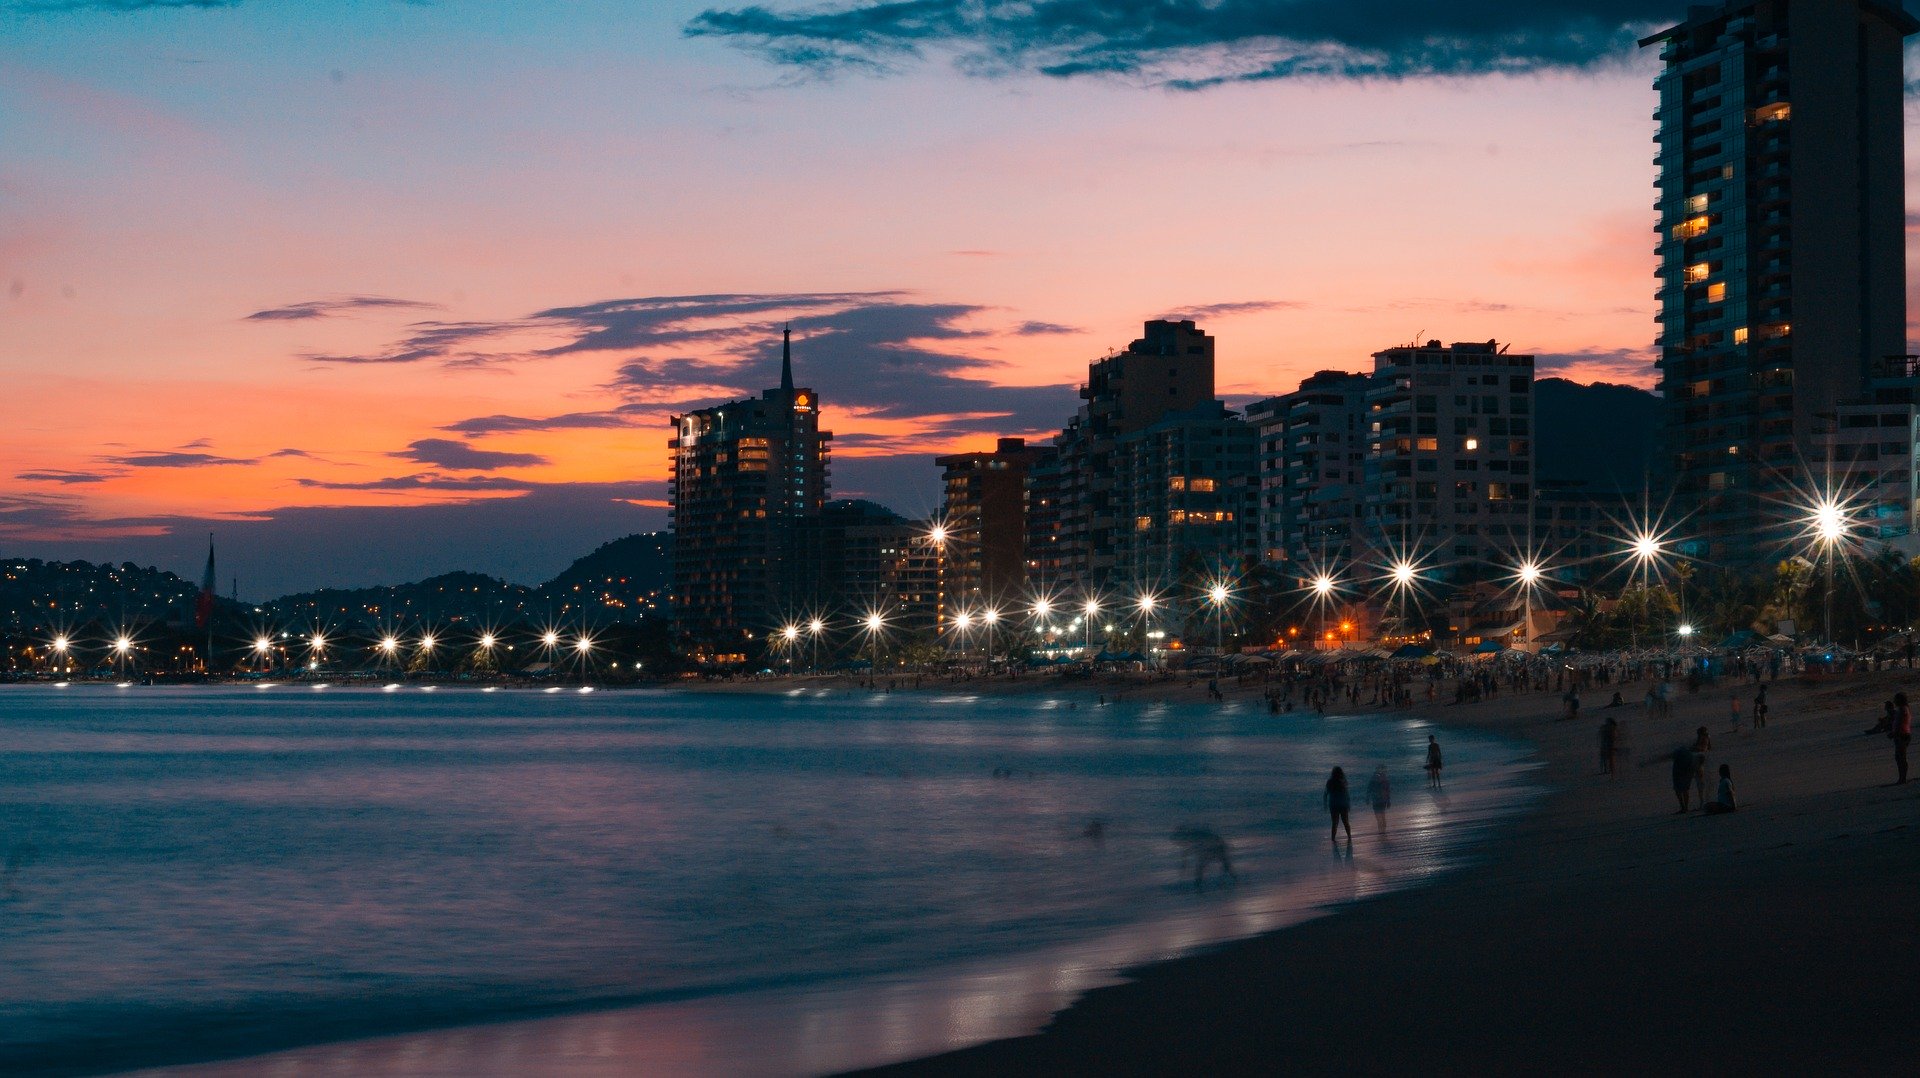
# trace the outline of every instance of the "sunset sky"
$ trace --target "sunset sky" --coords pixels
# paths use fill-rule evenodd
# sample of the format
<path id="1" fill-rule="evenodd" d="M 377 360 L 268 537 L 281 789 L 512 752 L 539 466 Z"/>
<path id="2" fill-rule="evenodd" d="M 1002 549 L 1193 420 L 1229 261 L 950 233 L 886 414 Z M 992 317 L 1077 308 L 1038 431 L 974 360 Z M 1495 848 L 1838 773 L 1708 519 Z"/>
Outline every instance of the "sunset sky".
<path id="1" fill-rule="evenodd" d="M 1651 384 L 1654 56 L 1634 52 L 1631 37 L 1683 13 L 1681 3 L 1169 0 L 768 4 L 317 0 L 0 0 L 0 365 L 8 395 L 0 431 L 0 555 L 133 560 L 196 575 L 209 529 L 247 599 L 323 584 L 366 585 L 467 567 L 535 583 L 608 538 L 662 526 L 668 414 L 761 389 L 775 380 L 780 325 L 792 322 L 799 378 L 822 392 L 836 438 L 835 491 L 924 515 L 938 493 L 932 456 L 1014 433 L 1046 438 L 1071 414 L 1086 364 L 1165 314 L 1193 316 L 1218 338 L 1222 392 L 1236 404 L 1413 338 L 1505 341 L 1540 356 L 1543 374 Z"/>

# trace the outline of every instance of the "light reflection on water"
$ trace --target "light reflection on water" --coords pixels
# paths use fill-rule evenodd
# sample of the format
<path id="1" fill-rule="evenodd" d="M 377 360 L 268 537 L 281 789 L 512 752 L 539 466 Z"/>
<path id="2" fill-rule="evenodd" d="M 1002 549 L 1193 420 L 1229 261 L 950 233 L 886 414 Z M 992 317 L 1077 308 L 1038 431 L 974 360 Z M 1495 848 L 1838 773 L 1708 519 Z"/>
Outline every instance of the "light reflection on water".
<path id="1" fill-rule="evenodd" d="M 1273 927 L 1315 908 L 1437 871 L 1462 830 L 1520 802 L 1513 746 L 1446 734 L 1451 791 L 1440 801 L 1421 787 L 1423 724 L 1268 716 L 1257 708 L 1061 707 L 1058 700 L 846 695 L 783 697 L 446 691 L 432 695 L 342 689 L 319 696 L 169 688 L 110 693 L 79 685 L 74 692 L 0 689 L 0 955 L 0 1066 L 135 1065 L 573 1008 L 643 1006 L 301 1050 L 288 1056 L 321 1073 L 409 1070 L 424 1053 L 451 1071 L 523 1074 L 531 1061 L 570 1059 L 577 1074 L 632 1067 L 643 1049 L 650 1069 L 783 1074 L 874 1062 L 1023 1030 L 1118 966 Z M 1384 841 L 1360 808 L 1352 858 L 1331 857 L 1318 792 L 1332 763 L 1346 764 L 1358 793 L 1376 762 L 1393 768 L 1397 803 Z M 1230 841 L 1240 881 L 1195 893 L 1167 833 L 1188 824 L 1212 828 Z M 1082 835 L 1094 818 L 1106 821 L 1100 842 Z"/>

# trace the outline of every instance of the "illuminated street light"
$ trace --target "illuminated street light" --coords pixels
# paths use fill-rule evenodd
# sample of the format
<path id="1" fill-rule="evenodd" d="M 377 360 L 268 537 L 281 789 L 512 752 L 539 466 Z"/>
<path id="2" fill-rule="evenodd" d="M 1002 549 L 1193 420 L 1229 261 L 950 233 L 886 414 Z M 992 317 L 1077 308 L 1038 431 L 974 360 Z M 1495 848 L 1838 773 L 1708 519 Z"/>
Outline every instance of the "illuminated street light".
<path id="1" fill-rule="evenodd" d="M 389 635 L 382 638 L 379 645 L 381 650 L 388 655 L 392 655 L 397 650 L 399 643 L 396 637 Z"/>
<path id="2" fill-rule="evenodd" d="M 491 651 L 495 646 L 497 641 L 495 635 L 490 633 L 483 633 L 479 640 L 479 645 L 482 650 Z"/>
<path id="3" fill-rule="evenodd" d="M 123 657 L 130 651 L 133 646 L 133 642 L 131 638 L 123 635 L 116 639 L 113 646 L 115 651 Z"/>
<path id="4" fill-rule="evenodd" d="M 268 637 L 262 636 L 257 638 L 254 644 L 254 650 L 259 654 L 263 655 L 270 651 L 272 644 L 272 640 Z"/>
<path id="5" fill-rule="evenodd" d="M 1413 564 L 1404 560 L 1395 563 L 1391 569 L 1391 579 L 1397 587 L 1404 588 L 1412 586 L 1416 579 L 1417 572 Z"/>
<path id="6" fill-rule="evenodd" d="M 424 652 L 431 652 L 437 643 L 434 635 L 428 634 L 422 637 L 420 643 L 420 649 Z"/>
<path id="7" fill-rule="evenodd" d="M 559 633 L 550 630 L 544 633 L 541 639 L 544 645 L 549 648 L 557 647 L 559 640 Z"/>

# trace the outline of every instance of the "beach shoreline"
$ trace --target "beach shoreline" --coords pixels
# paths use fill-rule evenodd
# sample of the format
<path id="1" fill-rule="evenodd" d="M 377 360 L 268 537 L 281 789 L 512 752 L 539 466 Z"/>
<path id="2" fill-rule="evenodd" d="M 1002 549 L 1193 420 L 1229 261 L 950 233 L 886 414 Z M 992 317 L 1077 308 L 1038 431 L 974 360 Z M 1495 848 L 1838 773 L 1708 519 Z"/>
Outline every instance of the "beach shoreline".
<path id="1" fill-rule="evenodd" d="M 884 1074 L 1333 1072 L 1586 1073 L 1624 1070 L 1909 1073 L 1906 1002 L 1920 983 L 1920 923 L 1912 908 L 1920 883 L 1914 843 L 1920 784 L 1896 788 L 1889 740 L 1866 733 L 1889 696 L 1917 683 L 1905 669 L 1770 683 L 1771 721 L 1765 730 L 1729 731 L 1730 699 L 1751 699 L 1751 681 L 1678 694 L 1670 717 L 1648 717 L 1637 706 L 1592 710 L 1565 722 L 1555 693 L 1529 693 L 1469 705 L 1416 708 L 1439 724 L 1507 734 L 1535 745 L 1550 792 L 1514 825 L 1487 836 L 1471 867 L 1423 886 L 1349 904 L 1335 915 L 1125 973 L 1122 983 L 1089 991 L 1039 1033 L 873 1070 Z M 1717 817 L 1677 813 L 1667 760 L 1705 724 L 1714 740 L 1707 767 L 1729 764 L 1742 800 L 1739 812 Z M 1621 720 L 1631 754 L 1611 780 L 1600 772 L 1598 725 L 1607 713 Z"/>

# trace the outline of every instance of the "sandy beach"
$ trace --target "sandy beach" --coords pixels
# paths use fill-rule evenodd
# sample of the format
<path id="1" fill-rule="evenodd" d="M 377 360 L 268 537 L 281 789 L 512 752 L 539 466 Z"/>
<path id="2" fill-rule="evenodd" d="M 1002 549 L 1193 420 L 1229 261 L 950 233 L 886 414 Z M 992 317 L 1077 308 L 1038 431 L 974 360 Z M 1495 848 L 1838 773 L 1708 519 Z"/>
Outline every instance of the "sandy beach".
<path id="1" fill-rule="evenodd" d="M 1557 693 L 1529 693 L 1461 706 L 1423 705 L 1413 709 L 1445 727 L 1486 729 L 1536 744 L 1550 792 L 1535 811 L 1485 844 L 1479 864 L 1425 887 L 1364 901 L 1304 925 L 1131 972 L 1125 983 L 1089 992 L 1039 1033 L 885 1069 L 890 1073 L 1447 1072 L 1911 1072 L 1909 1023 L 1920 955 L 1920 860 L 1914 856 L 1920 784 L 1896 787 L 1890 741 L 1867 733 L 1892 693 L 1920 686 L 1915 671 L 1888 670 L 1820 681 L 1773 682 L 1769 727 L 1730 731 L 1728 686 L 1679 693 L 1669 717 L 1647 717 L 1637 705 L 1602 711 L 1612 686 L 1595 687 L 1579 720 L 1561 720 Z M 1729 815 L 1676 814 L 1668 756 L 1703 724 L 1713 732 L 1708 771 L 1730 764 L 1742 807 Z M 1598 725 L 1607 713 L 1620 718 L 1629 752 L 1610 779 L 1599 768 Z M 1199 696 L 1186 682 L 1134 691 Z M 1356 822 L 1356 843 L 1377 842 L 1369 820 Z"/>

